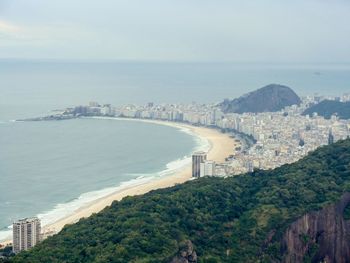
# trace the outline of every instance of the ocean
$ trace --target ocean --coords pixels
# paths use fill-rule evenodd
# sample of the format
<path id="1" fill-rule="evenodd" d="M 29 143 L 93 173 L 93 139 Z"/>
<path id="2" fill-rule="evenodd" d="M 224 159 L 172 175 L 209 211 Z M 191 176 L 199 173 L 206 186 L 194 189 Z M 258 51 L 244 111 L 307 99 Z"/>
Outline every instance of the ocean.
<path id="1" fill-rule="evenodd" d="M 16 119 L 45 115 L 53 110 L 95 101 L 117 105 L 154 103 L 189 103 L 195 101 L 199 103 L 214 103 L 226 98 L 232 98 L 271 83 L 277 83 L 290 86 L 301 96 L 317 93 L 325 95 L 339 95 L 350 91 L 350 65 L 262 65 L 223 63 L 89 62 L 27 61 L 9 60 L 0 62 L 0 240 L 6 238 L 11 233 L 8 227 L 12 221 L 24 217 L 39 216 L 45 225 L 72 212 L 83 205 L 131 184 L 140 184 L 160 176 L 167 176 L 190 162 L 189 156 L 193 151 L 208 147 L 208 142 L 196 137 L 187 130 L 153 124 L 138 122 L 90 119 L 44 122 L 12 122 Z"/>

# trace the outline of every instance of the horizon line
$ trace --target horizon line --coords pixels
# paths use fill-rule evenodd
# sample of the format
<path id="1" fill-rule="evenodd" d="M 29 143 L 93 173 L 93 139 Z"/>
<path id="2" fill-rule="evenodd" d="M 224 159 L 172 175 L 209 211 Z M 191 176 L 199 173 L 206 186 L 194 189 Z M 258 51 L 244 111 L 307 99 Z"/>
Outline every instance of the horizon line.
<path id="1" fill-rule="evenodd" d="M 348 62 L 342 62 L 310 61 L 247 61 L 221 60 L 176 60 L 146 59 L 128 59 L 100 58 L 96 59 L 90 58 L 18 58 L 14 57 L 2 58 L 0 56 L 0 62 L 9 62 L 13 61 L 26 62 L 64 62 L 79 63 L 83 62 L 90 63 L 155 63 L 184 64 L 226 64 L 249 65 L 350 65 L 350 61 Z"/>

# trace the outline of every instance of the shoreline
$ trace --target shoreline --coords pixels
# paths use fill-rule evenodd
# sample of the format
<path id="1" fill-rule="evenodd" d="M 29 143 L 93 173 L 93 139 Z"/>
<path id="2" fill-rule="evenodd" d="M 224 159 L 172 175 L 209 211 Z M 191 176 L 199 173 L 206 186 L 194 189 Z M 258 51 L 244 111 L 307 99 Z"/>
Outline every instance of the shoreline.
<path id="1" fill-rule="evenodd" d="M 177 184 L 183 183 L 191 179 L 191 164 L 186 164 L 184 167 L 166 176 L 156 178 L 139 184 L 127 186 L 112 193 L 91 202 L 77 209 L 74 213 L 42 227 L 43 232 L 53 231 L 58 232 L 67 224 L 72 224 L 78 221 L 82 218 L 86 218 L 92 214 L 97 213 L 108 206 L 110 206 L 113 201 L 118 201 L 127 196 L 132 196 L 144 194 L 150 191 L 163 188 L 171 187 Z M 120 121 L 131 121 L 144 122 L 159 125 L 169 126 L 184 131 L 190 131 L 190 134 L 201 139 L 206 139 L 209 143 L 210 147 L 208 150 L 208 159 L 213 160 L 220 163 L 225 161 L 225 158 L 232 154 L 236 143 L 228 134 L 224 134 L 215 129 L 193 126 L 188 124 L 164 121 L 141 119 L 102 117 L 91 117 L 95 119 L 102 119 Z M 12 242 L 9 240 L 7 241 L 0 241 L 0 245 L 4 245 Z"/>

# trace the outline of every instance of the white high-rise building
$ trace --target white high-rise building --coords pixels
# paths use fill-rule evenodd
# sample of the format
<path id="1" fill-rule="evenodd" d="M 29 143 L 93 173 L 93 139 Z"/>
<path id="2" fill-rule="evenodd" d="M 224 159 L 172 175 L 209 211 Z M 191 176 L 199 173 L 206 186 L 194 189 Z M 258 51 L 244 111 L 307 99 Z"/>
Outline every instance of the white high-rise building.
<path id="1" fill-rule="evenodd" d="M 200 164 L 200 177 L 207 176 L 215 176 L 215 165 L 216 165 L 214 161 L 205 161 Z"/>
<path id="2" fill-rule="evenodd" d="M 39 219 L 35 217 L 31 218 L 27 218 L 19 220 L 13 223 L 13 253 L 17 253 L 23 250 L 27 250 L 35 246 L 39 241 L 41 229 L 41 224 Z"/>
<path id="3" fill-rule="evenodd" d="M 207 153 L 203 152 L 197 152 L 192 155 L 192 177 L 196 177 L 196 178 L 200 177 L 200 164 L 206 161 L 207 157 Z"/>

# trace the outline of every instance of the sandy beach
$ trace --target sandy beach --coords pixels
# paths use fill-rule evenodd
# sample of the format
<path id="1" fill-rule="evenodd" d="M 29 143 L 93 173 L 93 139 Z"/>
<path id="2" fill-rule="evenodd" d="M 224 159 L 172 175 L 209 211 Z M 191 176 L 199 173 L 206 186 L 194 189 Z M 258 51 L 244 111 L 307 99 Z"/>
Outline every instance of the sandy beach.
<path id="1" fill-rule="evenodd" d="M 125 197 L 143 194 L 152 190 L 174 186 L 176 184 L 182 183 L 190 179 L 191 179 L 191 165 L 187 165 L 187 166 L 171 175 L 163 177 L 138 185 L 128 187 L 107 196 L 94 201 L 79 209 L 73 214 L 57 221 L 57 222 L 43 227 L 43 232 L 52 231 L 58 232 L 67 224 L 71 224 L 76 222 L 81 218 L 87 217 L 94 213 L 96 213 L 108 206 L 115 200 L 120 200 Z M 126 119 L 122 119 L 124 122 L 125 120 L 132 121 L 141 121 L 161 125 L 165 125 L 177 128 L 185 128 L 189 130 L 197 136 L 207 139 L 210 144 L 210 148 L 208 152 L 208 159 L 216 161 L 218 163 L 224 162 L 226 157 L 233 153 L 233 150 L 235 146 L 235 141 L 227 134 L 220 133 L 219 131 L 212 129 L 183 124 L 162 121 L 146 120 Z M 9 243 L 10 241 L 0 243 L 0 244 Z"/>

